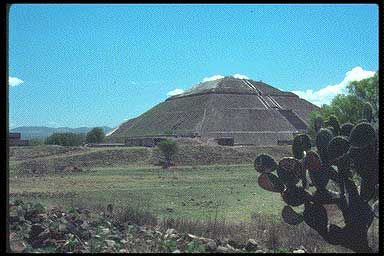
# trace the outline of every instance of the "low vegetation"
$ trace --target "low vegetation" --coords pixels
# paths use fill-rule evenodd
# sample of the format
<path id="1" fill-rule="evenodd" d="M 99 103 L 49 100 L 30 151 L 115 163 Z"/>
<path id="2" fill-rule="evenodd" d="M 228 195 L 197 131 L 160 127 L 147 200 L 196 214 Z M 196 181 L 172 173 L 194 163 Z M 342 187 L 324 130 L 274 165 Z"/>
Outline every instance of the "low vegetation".
<path id="1" fill-rule="evenodd" d="M 160 150 L 162 154 L 163 158 L 162 162 L 161 160 L 162 166 L 164 168 L 168 168 L 173 164 L 172 159 L 177 152 L 178 148 L 176 141 L 168 140 L 163 140 L 157 144 L 157 146 Z"/>
<path id="2" fill-rule="evenodd" d="M 10 231 L 9 238 L 12 252 L 25 253 L 31 252 L 36 253 L 83 253 L 118 252 L 122 253 L 143 252 L 155 252 L 159 253 L 180 252 L 190 253 L 199 252 L 255 252 L 259 253 L 272 252 L 309 252 L 304 246 L 294 247 L 297 242 L 303 242 L 296 239 L 290 241 L 287 247 L 282 240 L 278 240 L 277 231 L 283 232 L 287 229 L 282 226 L 275 226 L 267 219 L 257 219 L 251 224 L 252 228 L 259 227 L 266 229 L 258 234 L 246 232 L 245 228 L 251 225 L 232 225 L 221 221 L 201 222 L 183 222 L 179 220 L 169 219 L 160 222 L 151 213 L 135 208 L 128 207 L 122 208 L 116 208 L 111 205 L 106 207 L 100 206 L 87 207 L 87 204 L 75 205 L 68 207 L 47 207 L 39 203 L 33 203 L 13 199 L 10 203 Z M 215 233 L 206 233 L 207 236 L 196 235 L 195 231 L 200 234 L 204 230 L 211 230 Z M 228 239 L 230 229 L 237 234 L 235 239 Z M 314 238 L 309 234 L 305 235 L 307 242 Z"/>
<path id="3" fill-rule="evenodd" d="M 126 252 L 207 252 L 215 247 L 212 242 L 208 248 L 208 242 L 214 241 L 217 247 L 214 252 L 244 252 L 248 250 L 262 252 L 291 252 L 295 250 L 303 250 L 309 252 L 344 252 L 349 251 L 341 247 L 329 245 L 315 232 L 304 223 L 292 227 L 282 222 L 279 211 L 284 205 L 278 194 L 269 193 L 257 186 L 257 177 L 253 166 L 249 164 L 262 151 L 279 158 L 289 155 L 291 146 L 249 147 L 231 147 L 188 144 L 180 144 L 173 160 L 177 164 L 166 171 L 154 165 L 162 158 L 159 148 L 104 148 L 66 147 L 51 145 L 28 147 L 12 147 L 9 152 L 10 156 L 10 200 L 18 199 L 33 205 L 39 203 L 43 205 L 48 216 L 52 208 L 62 207 L 59 212 L 64 212 L 66 216 L 63 222 L 55 220 L 56 225 L 65 224 L 65 219 L 73 215 L 82 215 L 85 208 L 95 216 L 103 216 L 100 212 L 105 212 L 108 205 L 113 205 L 114 220 L 108 220 L 112 226 L 103 221 L 99 224 L 92 224 L 92 218 L 89 219 L 90 228 L 82 231 L 93 233 L 96 237 L 88 240 L 68 230 L 60 231 L 54 247 L 49 242 L 53 237 L 46 238 L 40 246 L 33 248 L 28 238 L 19 238 L 19 234 L 29 234 L 24 225 L 16 221 L 15 226 L 23 226 L 20 230 L 13 229 L 11 235 L 24 251 L 43 252 L 51 251 L 60 252 L 68 251 L 73 252 Z M 369 242 L 374 246 L 378 244 L 377 219 L 370 228 Z M 81 231 L 84 220 L 75 225 L 75 230 Z M 45 221 L 35 223 L 28 225 L 42 224 L 46 231 L 48 227 Z M 163 236 L 146 237 L 157 231 Z M 110 233 L 106 237 L 102 230 L 107 228 Z M 32 172 L 30 167 L 34 164 L 36 172 Z M 104 241 L 113 239 L 116 243 Z M 127 228 L 120 230 L 121 225 Z"/>
<path id="4" fill-rule="evenodd" d="M 86 143 L 100 143 L 104 141 L 105 135 L 105 134 L 102 128 L 98 127 L 94 128 L 86 134 Z"/>
<path id="5" fill-rule="evenodd" d="M 70 133 L 55 133 L 46 138 L 45 143 L 45 144 L 52 145 L 71 146 L 78 146 L 84 143 L 84 134 Z"/>

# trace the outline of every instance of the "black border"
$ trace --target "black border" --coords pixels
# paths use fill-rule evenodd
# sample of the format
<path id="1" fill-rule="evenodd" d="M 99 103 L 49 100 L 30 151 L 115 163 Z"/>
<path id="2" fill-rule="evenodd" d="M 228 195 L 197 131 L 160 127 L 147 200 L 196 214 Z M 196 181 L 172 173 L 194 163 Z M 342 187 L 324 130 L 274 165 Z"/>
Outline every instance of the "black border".
<path id="1" fill-rule="evenodd" d="M 322 1 L 296 0 L 291 2 L 273 1 L 257 1 L 255 2 L 242 0 L 237 2 L 231 1 L 192 1 L 188 0 L 184 1 L 132 1 L 117 1 L 115 0 L 110 2 L 96 1 L 86 1 L 82 0 L 78 1 L 62 1 L 58 2 L 40 1 L 33 1 L 35 0 L 26 1 L 12 0 L 2 4 L 1 13 L 1 17 L 4 22 L 2 28 L 2 41 L 4 44 L 4 52 L 2 60 L 2 68 L 5 69 L 3 73 L 3 82 L 0 88 L 1 96 L 1 110 L 0 119 L 3 123 L 0 129 L 3 136 L 0 137 L 0 144 L 2 145 L 3 158 L 2 162 L 4 167 L 2 170 L 3 178 L 5 175 L 5 193 L 3 192 L 3 199 L 6 204 L 5 210 L 6 210 L 5 216 L 6 232 L 2 233 L 5 237 L 6 244 L 3 251 L 9 253 L 9 224 L 8 226 L 9 208 L 8 196 L 9 190 L 8 173 L 9 169 L 8 134 L 9 129 L 8 94 L 9 87 L 8 82 L 8 46 L 9 40 L 8 33 L 9 13 L 11 4 L 70 4 L 84 4 L 89 3 L 112 4 L 122 3 L 131 4 L 374 4 L 378 5 L 378 23 L 379 36 L 378 34 L 379 50 L 378 54 L 379 58 L 378 68 L 379 76 L 379 97 L 381 102 L 383 89 L 381 87 L 383 83 L 382 75 L 382 71 L 383 64 L 381 51 L 383 39 L 382 32 L 383 28 L 382 24 L 383 4 L 383 0 L 370 0 L 364 1 L 360 0 Z M 381 161 L 383 143 L 379 143 L 379 155 Z M 382 220 L 379 219 L 379 242 L 381 235 L 380 233 L 382 224 Z M 381 107 L 379 110 L 379 119 L 382 120 L 383 115 Z M 380 130 L 379 137 L 379 141 L 382 141 L 383 134 Z M 383 181 L 383 173 L 380 171 L 380 180 Z M 379 244 L 379 252 L 382 252 L 382 243 Z M 380 170 L 382 171 L 382 166 L 380 160 L 379 165 Z M 380 192 L 380 198 L 382 193 L 382 185 L 379 190 Z"/>

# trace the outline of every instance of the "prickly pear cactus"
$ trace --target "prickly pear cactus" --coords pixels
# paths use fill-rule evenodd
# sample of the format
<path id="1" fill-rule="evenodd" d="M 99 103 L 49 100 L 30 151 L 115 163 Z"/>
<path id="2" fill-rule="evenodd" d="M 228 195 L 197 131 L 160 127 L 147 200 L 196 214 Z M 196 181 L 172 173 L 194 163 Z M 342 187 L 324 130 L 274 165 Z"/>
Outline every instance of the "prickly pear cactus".
<path id="1" fill-rule="evenodd" d="M 319 233 L 328 243 L 343 246 L 356 252 L 373 252 L 368 244 L 367 232 L 374 218 L 379 217 L 378 204 L 378 166 L 377 137 L 373 126 L 367 122 L 360 122 L 356 124 L 346 123 L 340 126 L 336 117 L 332 116 L 326 123 L 319 119 L 315 123 L 317 134 L 315 140 L 315 147 L 312 147 L 310 137 L 304 133 L 294 138 L 292 146 L 293 157 L 285 157 L 277 162 L 270 156 L 266 154 L 262 154 L 257 157 L 254 164 L 256 171 L 261 173 L 258 179 L 259 186 L 266 190 L 281 194 L 283 201 L 287 204 L 282 210 L 282 220 L 291 225 L 296 225 L 304 222 Z M 339 208 L 344 218 L 345 226 L 333 223 L 328 215 L 325 205 L 334 204 Z M 331 191 L 327 185 L 331 179 L 338 187 L 338 191 Z M 304 212 L 296 212 L 293 207 L 304 206 Z M 356 183 L 354 176 L 359 175 L 361 182 L 359 187 Z M 324 124 L 328 128 L 321 128 Z"/>

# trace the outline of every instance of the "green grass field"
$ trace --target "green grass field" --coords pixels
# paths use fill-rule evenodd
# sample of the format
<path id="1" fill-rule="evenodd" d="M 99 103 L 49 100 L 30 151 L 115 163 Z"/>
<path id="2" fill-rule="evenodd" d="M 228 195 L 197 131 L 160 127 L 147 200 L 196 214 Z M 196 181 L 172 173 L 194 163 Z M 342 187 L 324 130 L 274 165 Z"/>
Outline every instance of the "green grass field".
<path id="1" fill-rule="evenodd" d="M 219 217 L 223 217 L 229 220 L 249 220 L 252 213 L 275 215 L 279 214 L 283 204 L 279 194 L 266 192 L 257 185 L 257 175 L 252 165 L 212 165 L 210 166 L 188 167 L 176 167 L 166 170 L 156 167 L 93 168 L 86 172 L 69 175 L 51 175 L 35 177 L 20 176 L 22 177 L 10 177 L 10 193 L 19 194 L 25 192 L 29 194 L 30 199 L 34 199 L 35 192 L 42 192 L 48 195 L 37 198 L 41 201 L 45 201 L 50 204 L 70 204 L 74 202 L 80 202 L 105 205 L 111 203 L 117 206 L 138 206 L 149 210 L 158 216 L 188 217 L 198 219 L 211 217 L 217 213 Z M 55 197 L 54 194 L 59 194 L 70 192 L 71 197 Z"/>
<path id="2" fill-rule="evenodd" d="M 119 207 L 127 206 L 145 209 L 160 217 L 185 217 L 195 219 L 210 218 L 216 216 L 230 220 L 245 221 L 250 219 L 253 213 L 267 215 L 279 216 L 283 205 L 280 195 L 265 191 L 257 185 L 257 174 L 253 167 L 253 161 L 256 155 L 264 150 L 278 158 L 289 154 L 290 146 L 252 147 L 232 147 L 193 145 L 181 145 L 175 159 L 176 166 L 168 170 L 164 170 L 154 165 L 159 154 L 156 149 L 139 147 L 126 148 L 95 148 L 48 146 L 22 147 L 14 147 L 10 149 L 10 190 L 11 196 L 23 197 L 29 200 L 37 200 L 45 202 L 51 205 L 70 204 L 89 204 L 106 206 L 109 202 Z M 83 171 L 78 173 L 72 173 L 62 172 L 66 167 L 80 166 Z M 31 169 L 39 170 L 39 175 L 31 175 Z"/>
<path id="3" fill-rule="evenodd" d="M 198 233 L 205 234 L 207 225 L 216 218 L 227 223 L 220 226 L 225 234 L 244 239 L 256 237 L 268 244 L 269 238 L 264 239 L 263 230 L 275 227 L 280 246 L 287 247 L 304 245 L 314 251 L 318 250 L 324 252 L 345 251 L 344 249 L 328 245 L 302 224 L 297 227 L 289 227 L 281 221 L 281 210 L 285 205 L 279 193 L 268 192 L 260 188 L 257 183 L 258 174 L 253 167 L 253 161 L 256 155 L 262 152 L 269 153 L 277 159 L 291 155 L 290 146 L 250 147 L 219 147 L 183 146 L 176 159 L 176 166 L 166 170 L 154 165 L 156 161 L 156 151 L 149 148 L 69 148 L 49 146 L 25 147 L 11 148 L 10 153 L 9 187 L 10 197 L 42 203 L 47 206 L 79 206 L 97 209 L 104 208 L 109 204 L 113 204 L 115 209 L 129 208 L 149 213 L 159 219 L 187 221 L 177 227 L 195 230 Z M 61 167 L 70 168 L 75 166 L 81 167 L 81 172 L 59 171 Z M 372 240 L 375 245 L 377 240 L 376 224 L 375 231 L 372 227 Z M 44 172 L 32 174 L 29 170 L 38 168 Z M 231 231 L 231 225 L 236 223 L 243 225 Z M 202 226 L 192 223 L 202 221 Z M 237 162 L 228 164 L 235 157 Z"/>

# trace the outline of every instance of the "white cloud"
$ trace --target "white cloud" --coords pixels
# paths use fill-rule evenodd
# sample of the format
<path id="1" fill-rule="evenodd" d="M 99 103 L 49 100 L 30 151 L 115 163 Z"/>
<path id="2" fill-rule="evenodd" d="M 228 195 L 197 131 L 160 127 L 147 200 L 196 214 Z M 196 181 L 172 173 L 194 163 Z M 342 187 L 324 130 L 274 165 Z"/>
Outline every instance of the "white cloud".
<path id="1" fill-rule="evenodd" d="M 291 91 L 300 97 L 311 102 L 312 103 L 320 107 L 322 104 L 329 104 L 336 95 L 342 93 L 346 93 L 346 86 L 352 81 L 359 81 L 366 78 L 372 77 L 375 73 L 374 71 L 370 71 L 364 70 L 358 66 L 351 70 L 346 73 L 345 77 L 340 83 L 333 85 L 329 85 L 319 90 L 315 91 L 308 89 L 304 91 Z"/>
<path id="2" fill-rule="evenodd" d="M 12 86 L 17 86 L 23 83 L 24 83 L 24 81 L 16 77 L 9 77 L 9 85 Z"/>
<path id="3" fill-rule="evenodd" d="M 54 121 L 49 121 L 48 124 L 50 127 L 57 128 L 59 127 L 59 123 L 58 123 Z"/>
<path id="4" fill-rule="evenodd" d="M 178 89 L 173 90 L 168 92 L 167 95 L 168 97 L 173 96 L 180 94 L 184 92 L 184 90 L 180 89 L 176 88 Z"/>
<path id="5" fill-rule="evenodd" d="M 248 79 L 250 78 L 245 75 L 238 74 L 234 74 L 234 75 L 231 76 L 238 79 Z"/>
<path id="6" fill-rule="evenodd" d="M 201 81 L 204 82 L 212 81 L 224 78 L 224 76 L 222 75 L 215 75 L 210 77 L 206 77 Z"/>

